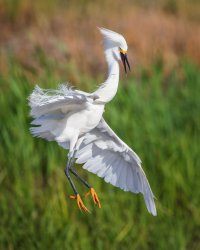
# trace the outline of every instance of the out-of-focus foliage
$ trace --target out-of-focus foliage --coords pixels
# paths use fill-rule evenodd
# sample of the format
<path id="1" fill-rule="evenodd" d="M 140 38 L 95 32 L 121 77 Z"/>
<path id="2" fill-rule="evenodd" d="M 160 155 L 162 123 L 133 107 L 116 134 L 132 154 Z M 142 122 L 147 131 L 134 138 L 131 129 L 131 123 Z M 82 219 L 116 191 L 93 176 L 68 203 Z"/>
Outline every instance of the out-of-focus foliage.
<path id="1" fill-rule="evenodd" d="M 144 0 L 107 1 L 76 1 L 52 0 L 48 1 L 0 0 L 0 175 L 0 250 L 27 249 L 53 249 L 123 249 L 196 250 L 200 249 L 200 173 L 199 169 L 200 107 L 200 73 L 199 69 L 200 51 L 199 1 L 173 0 L 148 1 Z M 107 184 L 96 176 L 87 172 L 77 165 L 77 171 L 95 187 L 102 204 L 102 209 L 96 208 L 88 197 L 84 201 L 93 213 L 89 215 L 80 213 L 74 201 L 66 198 L 73 193 L 63 171 L 67 158 L 67 152 L 54 143 L 34 138 L 29 133 L 30 120 L 27 98 L 36 83 L 42 87 L 55 88 L 57 84 L 68 81 L 84 90 L 92 90 L 105 79 L 105 68 L 100 38 L 96 26 L 103 26 L 125 34 L 129 47 L 129 58 L 132 65 L 132 71 L 127 77 L 122 74 L 118 93 L 114 100 L 106 106 L 105 118 L 116 133 L 139 154 L 143 162 L 143 166 L 157 200 L 158 217 L 154 217 L 148 214 L 142 196 L 124 192 Z M 78 190 L 82 196 L 88 190 L 76 182 Z"/>

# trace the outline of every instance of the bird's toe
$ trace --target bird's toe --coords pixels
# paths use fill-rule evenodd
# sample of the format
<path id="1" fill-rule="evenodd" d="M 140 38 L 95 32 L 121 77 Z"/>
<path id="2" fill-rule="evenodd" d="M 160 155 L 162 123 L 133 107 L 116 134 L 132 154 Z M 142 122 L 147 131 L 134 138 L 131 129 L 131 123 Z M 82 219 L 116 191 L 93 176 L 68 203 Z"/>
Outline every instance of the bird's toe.
<path id="1" fill-rule="evenodd" d="M 98 205 L 99 208 L 101 208 L 101 205 L 96 192 L 94 189 L 95 188 L 90 188 L 90 191 L 85 194 L 85 198 L 86 197 L 89 195 L 91 195 L 93 199 L 94 204 L 97 205 Z"/>
<path id="2" fill-rule="evenodd" d="M 89 209 L 85 206 L 79 194 L 78 194 L 74 196 L 69 196 L 69 198 L 74 199 L 78 200 L 77 201 L 77 204 L 80 210 L 86 212 L 90 213 Z"/>

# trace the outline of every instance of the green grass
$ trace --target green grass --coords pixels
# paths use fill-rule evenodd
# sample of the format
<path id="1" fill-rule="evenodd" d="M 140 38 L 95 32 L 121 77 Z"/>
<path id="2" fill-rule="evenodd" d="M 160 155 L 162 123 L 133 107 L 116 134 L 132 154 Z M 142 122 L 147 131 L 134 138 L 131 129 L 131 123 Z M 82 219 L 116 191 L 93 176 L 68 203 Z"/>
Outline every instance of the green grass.
<path id="1" fill-rule="evenodd" d="M 1 144 L 0 155 L 0 249 L 30 249 L 88 249 L 160 249 L 188 249 L 193 250 L 200 249 L 200 173 L 199 169 L 200 105 L 200 79 L 199 68 L 187 61 L 183 61 L 179 67 L 165 77 L 161 64 L 155 63 L 150 71 L 141 69 L 137 80 L 132 76 L 126 79 L 122 77 L 121 82 L 126 82 L 120 85 L 116 98 L 106 107 L 105 118 L 117 134 L 138 153 L 143 161 L 143 166 L 157 200 L 158 217 L 154 217 L 148 214 L 142 196 L 124 192 L 107 184 L 101 179 L 77 166 L 79 173 L 88 180 L 98 193 L 102 204 L 102 209 L 95 208 L 89 198 L 85 202 L 93 213 L 89 215 L 80 213 L 74 201 L 67 198 L 72 192 L 63 171 L 66 161 L 67 152 L 54 143 L 50 143 L 40 139 L 32 138 L 29 132 L 29 111 L 26 98 L 31 92 L 33 87 L 23 68 L 11 60 L 9 73 L 7 77 L 0 77 L 0 140 Z M 49 64 L 44 60 L 42 73 L 37 76 L 37 71 L 31 73 L 43 87 L 54 87 L 65 75 L 54 74 L 59 65 Z M 86 89 L 96 86 L 96 82 L 87 79 Z M 75 183 L 82 194 L 88 191 L 78 183 Z"/>

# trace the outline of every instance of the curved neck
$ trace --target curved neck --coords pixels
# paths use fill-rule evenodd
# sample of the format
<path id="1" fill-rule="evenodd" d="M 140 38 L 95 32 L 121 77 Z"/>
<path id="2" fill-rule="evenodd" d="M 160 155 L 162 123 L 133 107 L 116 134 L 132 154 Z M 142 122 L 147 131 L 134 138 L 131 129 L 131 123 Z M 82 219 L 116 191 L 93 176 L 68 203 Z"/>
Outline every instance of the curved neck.
<path id="1" fill-rule="evenodd" d="M 117 59 L 115 59 L 113 54 L 112 49 L 108 49 L 105 51 L 105 55 L 108 67 L 108 77 L 106 81 L 106 82 L 114 79 L 115 81 L 116 79 L 118 84 L 119 76 L 119 65 Z"/>
<path id="2" fill-rule="evenodd" d="M 108 68 L 108 76 L 106 80 L 95 92 L 95 94 L 99 96 L 99 99 L 96 100 L 102 102 L 106 103 L 112 100 L 113 98 L 116 94 L 118 88 L 119 78 L 119 65 L 117 60 L 114 56 L 112 48 L 110 48 L 105 50 L 105 57 L 107 62 Z"/>

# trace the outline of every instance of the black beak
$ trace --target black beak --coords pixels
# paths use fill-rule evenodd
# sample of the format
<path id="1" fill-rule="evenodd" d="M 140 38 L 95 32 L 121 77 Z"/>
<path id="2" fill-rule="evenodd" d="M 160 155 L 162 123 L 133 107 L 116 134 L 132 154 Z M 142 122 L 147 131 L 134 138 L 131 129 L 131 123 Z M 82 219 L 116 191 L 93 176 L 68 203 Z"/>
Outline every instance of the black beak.
<path id="1" fill-rule="evenodd" d="M 127 54 L 125 53 L 120 52 L 121 59 L 123 63 L 125 71 L 125 73 L 127 73 L 127 69 L 126 64 L 128 66 L 129 70 L 130 71 L 131 71 L 130 64 L 129 65 Z"/>

